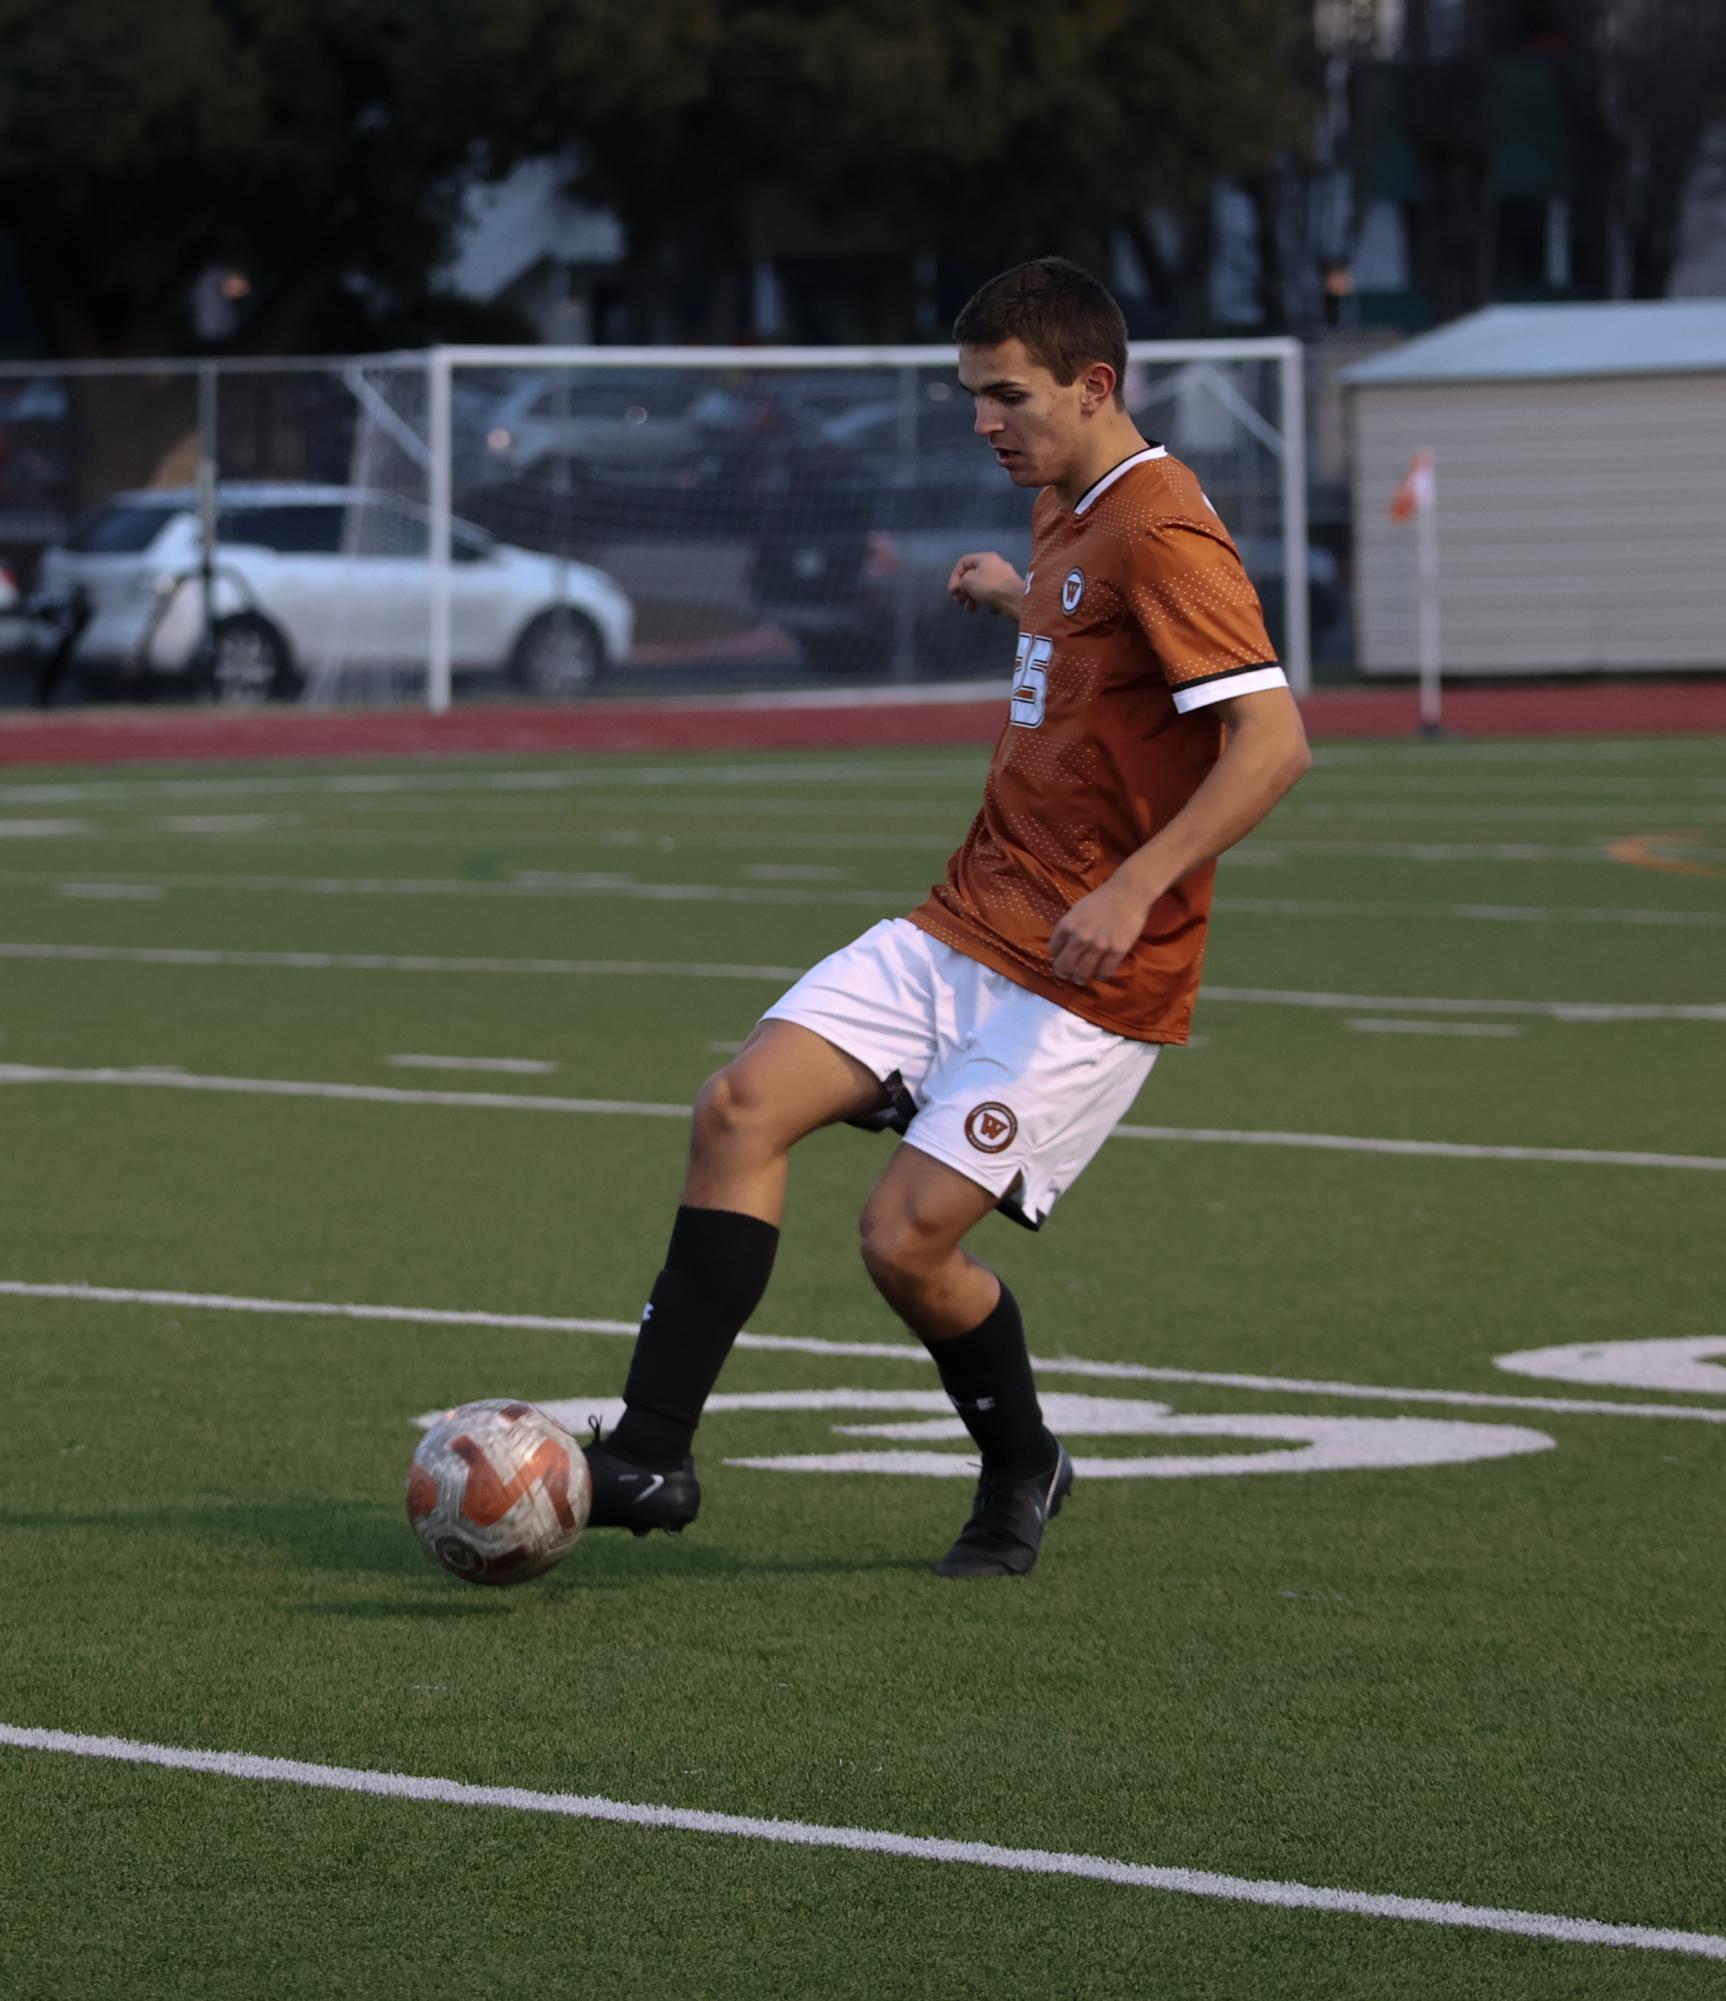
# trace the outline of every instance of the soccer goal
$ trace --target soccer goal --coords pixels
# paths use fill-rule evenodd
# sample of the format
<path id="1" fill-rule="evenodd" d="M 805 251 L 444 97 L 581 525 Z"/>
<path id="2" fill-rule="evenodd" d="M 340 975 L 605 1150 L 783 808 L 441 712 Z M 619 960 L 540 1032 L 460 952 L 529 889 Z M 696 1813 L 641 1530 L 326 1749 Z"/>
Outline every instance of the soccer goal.
<path id="1" fill-rule="evenodd" d="M 951 346 L 852 348 L 435 348 L 426 359 L 426 481 L 431 527 L 427 701 L 442 710 L 463 677 L 465 602 L 486 589 L 485 544 L 550 560 L 567 594 L 568 608 L 525 635 L 509 666 L 513 680 L 529 692 L 578 694 L 613 668 L 642 687 L 722 686 L 765 674 L 844 685 L 946 683 L 1010 673 L 1011 649 L 990 620 L 956 617 L 943 588 L 954 559 L 969 548 L 997 548 L 1022 568 L 1029 548 L 1030 497 L 1007 482 L 972 431 L 972 402 L 957 384 Z M 1310 683 L 1302 347 L 1292 338 L 1132 344 L 1125 395 L 1140 428 L 1192 464 L 1239 544 L 1297 691 Z M 628 602 L 629 644 L 622 660 L 606 658 L 606 636 L 581 598 L 602 580 Z"/>
<path id="2" fill-rule="evenodd" d="M 94 608 L 72 667 L 92 687 L 176 689 L 221 700 L 430 705 L 506 691 L 575 699 L 597 688 L 684 695 L 736 688 L 910 687 L 1010 679 L 1014 646 L 1001 620 L 960 616 L 944 593 L 952 562 L 968 549 L 994 549 L 1025 566 L 1032 497 L 1008 482 L 975 434 L 950 345 L 870 348 L 446 348 L 352 358 L 0 365 L 0 558 Z M 1191 463 L 1239 544 L 1296 689 L 1308 685 L 1308 569 L 1301 347 L 1280 339 L 1133 344 L 1124 393 L 1140 428 Z"/>

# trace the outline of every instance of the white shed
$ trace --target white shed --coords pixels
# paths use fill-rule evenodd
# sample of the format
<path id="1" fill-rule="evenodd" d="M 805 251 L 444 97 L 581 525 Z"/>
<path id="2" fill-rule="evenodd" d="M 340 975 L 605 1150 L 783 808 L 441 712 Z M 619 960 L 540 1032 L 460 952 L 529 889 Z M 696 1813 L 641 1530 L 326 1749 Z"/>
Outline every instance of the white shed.
<path id="1" fill-rule="evenodd" d="M 1442 661 L 1447 676 L 1726 670 L 1726 300 L 1489 308 L 1351 369 L 1344 376 L 1351 402 L 1356 658 L 1365 675 L 1407 675 L 1417 668 L 1417 525 L 1392 521 L 1388 506 L 1417 449 L 1431 448 L 1436 458 Z"/>

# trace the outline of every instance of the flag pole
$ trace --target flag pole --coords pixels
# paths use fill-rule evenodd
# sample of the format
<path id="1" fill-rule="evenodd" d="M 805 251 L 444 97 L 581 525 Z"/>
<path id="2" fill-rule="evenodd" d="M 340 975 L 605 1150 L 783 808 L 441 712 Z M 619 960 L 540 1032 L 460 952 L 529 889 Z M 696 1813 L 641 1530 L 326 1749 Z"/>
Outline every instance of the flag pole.
<path id="1" fill-rule="evenodd" d="M 1435 453 L 1426 452 L 1426 485 L 1422 503 L 1417 510 L 1419 647 L 1420 735 L 1431 737 L 1442 734 L 1439 553 Z"/>

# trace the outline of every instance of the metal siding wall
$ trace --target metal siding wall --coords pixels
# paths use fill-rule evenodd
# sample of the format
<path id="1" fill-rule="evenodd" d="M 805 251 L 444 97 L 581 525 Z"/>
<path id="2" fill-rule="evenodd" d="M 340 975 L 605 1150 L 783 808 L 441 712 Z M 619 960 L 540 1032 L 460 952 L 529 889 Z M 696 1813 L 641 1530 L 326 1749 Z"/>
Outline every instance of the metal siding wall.
<path id="1" fill-rule="evenodd" d="M 1726 668 L 1726 371 L 1720 374 L 1517 383 L 1361 386 L 1352 392 L 1356 655 L 1364 674 L 1409 674 L 1417 662 L 1416 528 L 1389 520 L 1388 503 L 1416 448 L 1431 445 L 1437 454 L 1444 671 L 1460 675 Z"/>

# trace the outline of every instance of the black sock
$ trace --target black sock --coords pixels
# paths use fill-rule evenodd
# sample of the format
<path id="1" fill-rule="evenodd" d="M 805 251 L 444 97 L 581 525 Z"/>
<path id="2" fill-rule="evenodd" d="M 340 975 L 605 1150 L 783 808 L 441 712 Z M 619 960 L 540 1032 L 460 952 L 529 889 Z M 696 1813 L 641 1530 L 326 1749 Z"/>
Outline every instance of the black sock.
<path id="1" fill-rule="evenodd" d="M 626 1412 L 611 1437 L 618 1451 L 650 1468 L 673 1467 L 689 1452 L 694 1430 L 737 1335 L 765 1292 L 779 1237 L 778 1227 L 742 1213 L 684 1206 L 678 1210 L 665 1265 L 655 1283 L 641 1326 L 624 1391 Z"/>
<path id="2" fill-rule="evenodd" d="M 957 1339 L 928 1343 L 943 1385 L 990 1471 L 1026 1477 L 1041 1472 L 1054 1459 L 1055 1442 L 1043 1423 L 1018 1305 L 1004 1283 L 996 1307 L 980 1325 Z"/>

